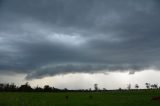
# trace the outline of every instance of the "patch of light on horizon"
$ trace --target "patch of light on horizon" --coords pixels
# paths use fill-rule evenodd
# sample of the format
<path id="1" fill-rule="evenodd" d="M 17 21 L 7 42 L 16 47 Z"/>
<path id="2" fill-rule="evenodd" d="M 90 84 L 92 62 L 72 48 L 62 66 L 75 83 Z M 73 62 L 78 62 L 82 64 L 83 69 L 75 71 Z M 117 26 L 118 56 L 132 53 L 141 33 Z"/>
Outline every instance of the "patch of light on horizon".
<path id="1" fill-rule="evenodd" d="M 71 74 L 73 73 L 63 75 L 59 75 L 47 77 L 40 79 L 26 80 L 24 79 L 26 75 L 20 74 L 16 75 L 0 75 L 0 79 L 1 83 L 10 83 L 14 82 L 16 84 L 20 85 L 26 83 L 24 82 L 29 82 L 29 84 L 33 87 L 39 86 L 42 87 L 45 85 L 49 85 L 53 87 L 53 86 L 57 88 L 64 89 L 62 88 L 75 89 L 87 89 L 91 88 L 94 89 L 94 84 L 97 83 L 99 88 L 102 89 L 104 88 L 109 89 L 117 89 L 119 88 L 126 89 L 128 84 L 131 84 L 131 88 L 133 89 L 135 85 L 135 84 L 139 84 L 140 88 L 146 88 L 145 85 L 146 82 L 153 84 L 160 84 L 160 71 L 152 70 L 148 70 L 136 72 L 135 73 L 135 74 L 130 75 L 127 71 L 125 72 L 107 72 L 107 74 L 99 73 L 90 74 L 86 73 L 77 73 Z"/>

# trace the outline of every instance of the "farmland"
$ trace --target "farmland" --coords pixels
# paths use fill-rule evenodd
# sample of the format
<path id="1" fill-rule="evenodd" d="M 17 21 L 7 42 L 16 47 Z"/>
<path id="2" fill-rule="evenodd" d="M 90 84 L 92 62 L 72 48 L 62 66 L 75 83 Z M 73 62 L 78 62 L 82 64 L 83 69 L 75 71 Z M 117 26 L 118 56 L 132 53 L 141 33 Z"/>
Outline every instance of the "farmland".
<path id="1" fill-rule="evenodd" d="M 151 97 L 160 96 L 160 91 L 158 90 L 136 90 L 134 91 L 116 91 L 96 92 L 56 92 L 58 93 L 52 92 L 0 92 L 0 106 L 158 106 L 160 105 L 160 101 L 156 100 L 158 101 L 150 100 L 153 98 Z M 65 97 L 68 96 L 68 98 Z"/>

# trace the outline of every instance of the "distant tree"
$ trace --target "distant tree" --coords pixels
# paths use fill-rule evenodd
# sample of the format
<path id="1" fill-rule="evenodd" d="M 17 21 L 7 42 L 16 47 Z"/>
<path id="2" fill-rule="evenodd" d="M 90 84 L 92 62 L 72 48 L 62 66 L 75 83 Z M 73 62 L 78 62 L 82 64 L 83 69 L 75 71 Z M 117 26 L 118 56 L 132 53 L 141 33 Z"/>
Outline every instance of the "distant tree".
<path id="1" fill-rule="evenodd" d="M 4 89 L 4 84 L 2 83 L 0 83 L 0 91 L 3 91 Z"/>
<path id="2" fill-rule="evenodd" d="M 52 90 L 56 92 L 61 91 L 60 89 L 53 87 L 52 86 Z"/>
<path id="3" fill-rule="evenodd" d="M 150 86 L 151 89 L 154 89 L 154 85 L 152 83 Z"/>
<path id="4" fill-rule="evenodd" d="M 158 89 L 158 84 L 155 84 L 155 89 Z"/>
<path id="5" fill-rule="evenodd" d="M 104 88 L 103 87 L 103 91 L 106 91 L 108 89 Z"/>
<path id="6" fill-rule="evenodd" d="M 14 83 L 8 84 L 10 83 L 4 84 L 1 83 L 0 86 L 0 91 L 16 91 L 17 89 L 16 85 Z"/>
<path id="7" fill-rule="evenodd" d="M 135 84 L 135 88 L 138 89 L 139 87 L 139 85 L 137 84 Z"/>
<path id="8" fill-rule="evenodd" d="M 32 91 L 32 89 L 28 82 L 24 83 L 26 84 L 20 86 L 19 89 L 21 91 Z"/>
<path id="9" fill-rule="evenodd" d="M 132 89 L 131 88 L 131 84 L 128 84 L 127 87 L 128 90 Z"/>
<path id="10" fill-rule="evenodd" d="M 120 91 L 123 89 L 121 88 L 117 89 Z"/>
<path id="11" fill-rule="evenodd" d="M 11 83 L 10 86 L 11 91 L 16 91 L 17 89 L 16 85 L 13 83 Z"/>
<path id="12" fill-rule="evenodd" d="M 42 88 L 37 86 L 34 90 L 34 91 L 39 92 L 43 91 L 43 89 Z"/>
<path id="13" fill-rule="evenodd" d="M 150 83 L 145 83 L 147 89 L 150 89 Z"/>
<path id="14" fill-rule="evenodd" d="M 153 89 L 158 89 L 158 85 L 156 84 L 152 84 L 151 87 Z"/>
<path id="15" fill-rule="evenodd" d="M 98 91 L 98 84 L 94 84 L 94 87 L 95 91 Z"/>
<path id="16" fill-rule="evenodd" d="M 4 88 L 5 91 L 10 91 L 10 86 L 8 82 L 7 84 L 3 84 L 5 85 Z"/>
<path id="17" fill-rule="evenodd" d="M 68 89 L 66 88 L 64 88 L 64 91 L 68 91 Z"/>
<path id="18" fill-rule="evenodd" d="M 56 90 L 56 88 L 54 87 L 50 87 L 53 89 L 51 90 Z"/>
<path id="19" fill-rule="evenodd" d="M 48 86 L 50 85 L 45 85 L 44 87 L 44 91 L 48 92 L 52 91 L 52 87 Z"/>

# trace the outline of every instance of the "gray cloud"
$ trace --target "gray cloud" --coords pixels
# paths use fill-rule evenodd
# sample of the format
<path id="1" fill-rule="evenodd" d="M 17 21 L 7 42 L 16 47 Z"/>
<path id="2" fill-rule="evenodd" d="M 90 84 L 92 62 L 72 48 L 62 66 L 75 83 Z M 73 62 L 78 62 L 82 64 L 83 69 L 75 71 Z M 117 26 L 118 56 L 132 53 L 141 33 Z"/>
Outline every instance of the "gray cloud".
<path id="1" fill-rule="evenodd" d="M 104 0 L 86 0 L 51 0 L 32 0 L 28 1 L 22 0 L 16 0 L 12 1 L 6 0 L 0 0 L 0 47 L 0 72 L 6 72 L 10 71 L 27 74 L 27 79 L 39 78 L 59 74 L 82 72 L 89 73 L 111 71 L 119 71 L 134 70 L 133 72 L 150 68 L 154 68 L 159 69 L 160 59 L 159 55 L 160 51 L 159 47 L 160 43 L 160 29 L 159 31 L 160 23 L 160 13 L 159 8 L 160 2 L 157 0 L 128 0 L 124 1 Z"/>

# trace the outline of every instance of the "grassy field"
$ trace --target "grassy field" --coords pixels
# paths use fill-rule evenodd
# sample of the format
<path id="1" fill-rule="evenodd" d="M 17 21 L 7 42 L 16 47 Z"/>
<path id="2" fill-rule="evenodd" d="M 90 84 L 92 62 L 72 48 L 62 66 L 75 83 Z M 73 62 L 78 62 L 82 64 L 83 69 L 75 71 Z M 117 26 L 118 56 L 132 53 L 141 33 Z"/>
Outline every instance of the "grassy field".
<path id="1" fill-rule="evenodd" d="M 57 93 L 52 93 L 38 92 L 40 93 L 35 92 L 31 93 L 13 92 L 1 92 L 0 95 L 0 106 L 160 106 L 160 101 L 154 101 L 150 99 L 155 96 L 160 96 L 160 91 L 115 91 L 113 92 L 109 91 L 107 92 L 75 92 Z M 67 96 L 65 95 L 68 95 L 68 99 L 64 98 Z M 90 97 L 92 94 L 92 98 Z"/>

